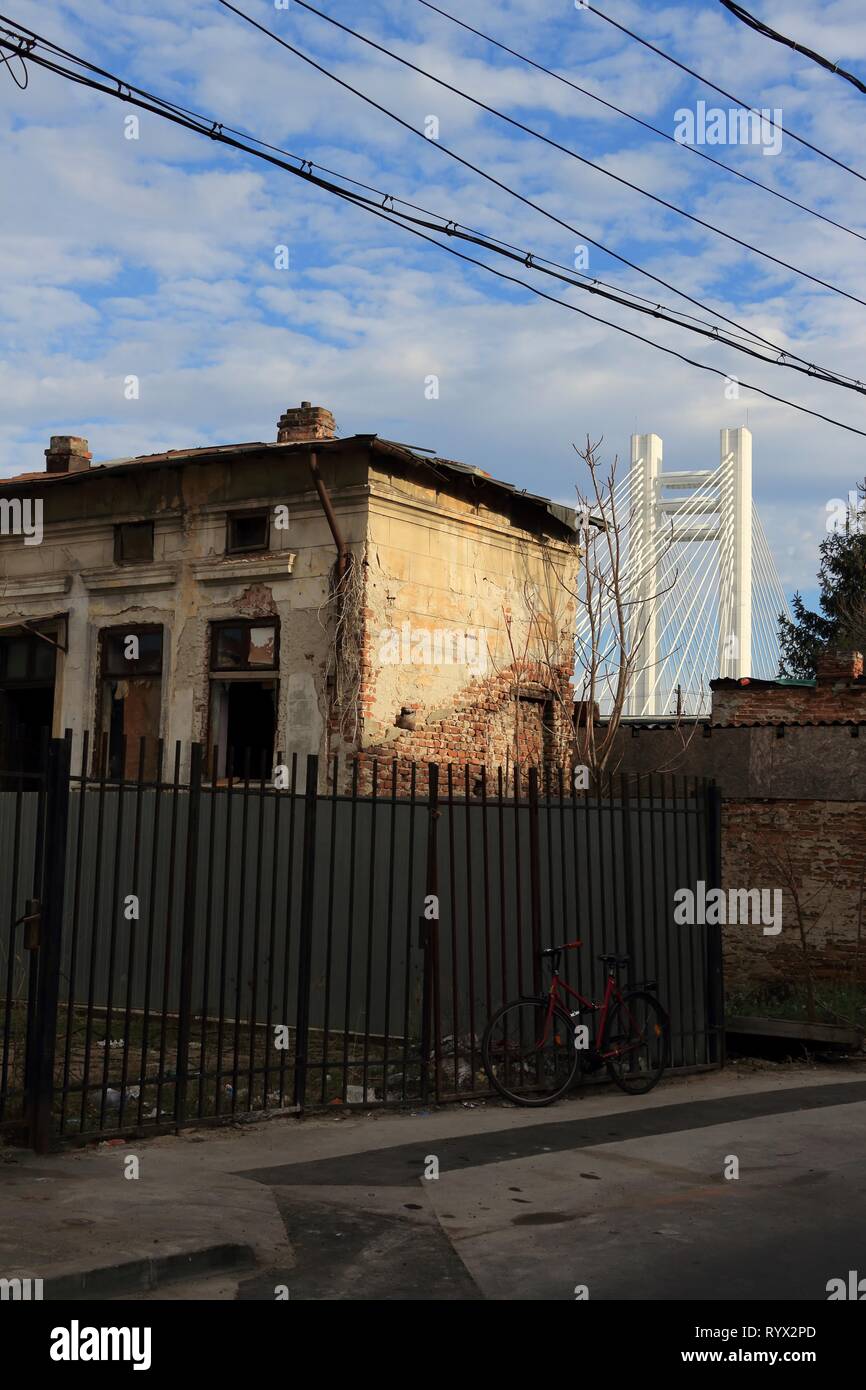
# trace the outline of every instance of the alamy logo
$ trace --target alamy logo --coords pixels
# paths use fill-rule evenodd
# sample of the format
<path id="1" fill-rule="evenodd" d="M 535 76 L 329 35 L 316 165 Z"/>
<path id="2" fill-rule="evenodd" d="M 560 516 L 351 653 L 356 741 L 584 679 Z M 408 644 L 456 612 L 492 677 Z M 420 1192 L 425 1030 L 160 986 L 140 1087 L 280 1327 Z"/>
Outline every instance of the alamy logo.
<path id="1" fill-rule="evenodd" d="M 849 1300 L 854 1301 L 866 1301 L 866 1278 L 859 1278 L 857 1271 L 849 1270 L 847 1280 L 840 1277 L 832 1278 L 826 1283 L 826 1289 L 829 1301 Z"/>
<path id="2" fill-rule="evenodd" d="M 36 1279 L 15 1277 L 13 1278 L 0 1278 L 0 1301 L 39 1301 L 43 1299 L 43 1279 Z"/>
<path id="3" fill-rule="evenodd" d="M 81 1326 L 78 1320 L 72 1320 L 70 1327 L 55 1327 L 51 1333 L 50 1358 L 56 1361 L 132 1361 L 134 1371 L 150 1369 L 151 1364 L 151 1328 L 145 1328 Z"/>
<path id="4" fill-rule="evenodd" d="M 777 155 L 781 151 L 783 131 L 781 125 L 782 109 L 762 108 L 760 112 L 744 108 L 708 108 L 705 100 L 698 100 L 695 109 L 681 108 L 674 113 L 675 126 L 673 134 L 676 142 L 688 145 L 760 145 L 763 155 Z"/>
<path id="5" fill-rule="evenodd" d="M 7 499 L 0 499 L 0 535 L 23 535 L 25 545 L 34 545 L 41 544 L 43 537 L 43 503 L 41 499 L 17 498 Z"/>
<path id="6" fill-rule="evenodd" d="M 379 634 L 379 664 L 384 665 L 443 665 L 466 666 L 474 674 L 483 674 L 487 668 L 487 645 L 485 632 L 480 629 L 453 630 L 446 628 L 427 629 L 415 628 L 406 621 L 398 628 L 382 628 Z"/>
<path id="7" fill-rule="evenodd" d="M 764 935 L 777 935 L 782 929 L 782 889 L 707 889 L 705 881 L 698 881 L 695 890 L 688 888 L 677 889 L 674 894 L 674 922 L 678 925 L 762 924 Z"/>

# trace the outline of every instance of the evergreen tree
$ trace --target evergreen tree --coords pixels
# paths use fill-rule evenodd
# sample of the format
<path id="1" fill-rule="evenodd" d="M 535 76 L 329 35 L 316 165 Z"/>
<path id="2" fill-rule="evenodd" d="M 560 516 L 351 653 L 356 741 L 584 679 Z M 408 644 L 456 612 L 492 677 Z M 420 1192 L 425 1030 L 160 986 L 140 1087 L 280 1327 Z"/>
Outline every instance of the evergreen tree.
<path id="1" fill-rule="evenodd" d="M 798 592 L 792 602 L 794 619 L 790 622 L 784 614 L 779 615 L 780 659 L 780 676 L 804 680 L 814 677 L 818 656 L 829 648 L 866 651 L 866 478 L 857 488 L 857 498 L 836 521 L 835 527 L 819 545 L 820 560 L 818 576 L 820 588 L 819 613 L 807 608 Z"/>

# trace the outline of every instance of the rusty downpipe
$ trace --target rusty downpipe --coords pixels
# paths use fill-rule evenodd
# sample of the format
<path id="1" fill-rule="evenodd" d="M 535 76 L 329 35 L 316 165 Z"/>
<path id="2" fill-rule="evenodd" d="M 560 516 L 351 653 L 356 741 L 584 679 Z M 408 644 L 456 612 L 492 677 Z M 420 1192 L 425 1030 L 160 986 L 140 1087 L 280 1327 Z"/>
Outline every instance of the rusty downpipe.
<path id="1" fill-rule="evenodd" d="M 338 580 L 342 580 L 348 568 L 350 555 L 349 549 L 340 531 L 328 491 L 320 474 L 316 452 L 312 450 L 309 455 L 309 464 L 311 473 L 317 492 L 337 549 L 337 574 Z"/>

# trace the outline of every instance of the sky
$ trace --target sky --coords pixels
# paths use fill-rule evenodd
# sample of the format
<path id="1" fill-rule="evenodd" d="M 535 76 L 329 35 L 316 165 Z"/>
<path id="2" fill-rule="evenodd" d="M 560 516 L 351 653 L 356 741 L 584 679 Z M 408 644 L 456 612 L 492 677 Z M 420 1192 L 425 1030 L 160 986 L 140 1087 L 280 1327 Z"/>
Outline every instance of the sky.
<path id="1" fill-rule="evenodd" d="M 812 598 L 828 506 L 866 475 L 866 439 L 730 384 L 466 263 L 278 169 L 142 112 L 132 140 L 131 106 L 31 67 L 26 91 L 0 66 L 0 475 L 39 469 L 51 433 L 84 434 L 97 461 L 166 449 L 275 438 L 277 416 L 303 399 L 331 408 L 341 434 L 375 433 L 470 463 L 529 490 L 572 504 L 582 467 L 573 447 L 591 439 L 624 470 L 632 431 L 660 434 L 667 470 L 716 466 L 721 428 L 748 425 L 753 434 L 754 493 L 784 587 Z M 211 0 L 6 0 L 5 15 L 120 77 L 218 121 L 570 268 L 588 246 L 588 275 L 704 318 L 707 314 L 589 243 L 590 238 L 774 344 L 837 372 L 865 378 L 866 308 L 695 224 L 376 52 L 290 0 L 238 0 L 239 8 L 409 123 L 407 130 Z M 747 184 L 501 51 L 415 0 L 318 0 L 320 9 L 595 163 L 809 273 L 866 300 L 865 243 Z M 735 21 L 716 0 L 597 0 L 597 7 L 752 106 L 781 111 L 785 131 L 777 154 L 747 143 L 703 147 L 706 153 L 866 234 L 866 182 L 793 140 L 791 130 L 866 175 L 866 99 L 849 84 Z M 700 100 L 727 111 L 732 104 L 570 0 L 436 0 L 441 8 L 670 134 Z M 763 362 L 488 257 L 560 299 L 753 384 L 866 431 L 863 396 Z M 861 0 L 755 0 L 749 8 L 767 23 L 866 75 L 866 9 Z M 445 145 L 580 232 L 566 229 L 442 153 Z"/>

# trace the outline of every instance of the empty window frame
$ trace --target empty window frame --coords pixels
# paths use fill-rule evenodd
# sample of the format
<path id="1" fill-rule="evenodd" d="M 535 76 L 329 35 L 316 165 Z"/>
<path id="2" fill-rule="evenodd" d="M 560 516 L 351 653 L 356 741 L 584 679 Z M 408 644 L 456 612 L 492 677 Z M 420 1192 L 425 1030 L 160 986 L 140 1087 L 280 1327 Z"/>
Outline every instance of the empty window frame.
<path id="1" fill-rule="evenodd" d="M 258 778 L 270 775 L 273 763 L 277 713 L 279 650 L 279 626 L 276 620 L 232 621 L 211 624 L 209 752 L 216 757 L 215 775 Z"/>
<path id="2" fill-rule="evenodd" d="M 259 551 L 267 551 L 270 543 L 270 515 L 267 509 L 229 513 L 227 521 L 226 554 L 242 554 Z"/>
<path id="3" fill-rule="evenodd" d="M 145 781 L 156 777 L 161 710 L 163 651 L 163 628 L 151 625 L 139 627 L 131 626 L 103 629 L 101 635 L 99 713 L 103 747 L 107 738 L 108 759 L 106 771 L 110 778 L 137 778 L 140 770 Z M 140 765 L 141 738 L 145 738 L 144 759 Z"/>
<path id="4" fill-rule="evenodd" d="M 117 564 L 132 564 L 152 562 L 154 557 L 154 529 L 152 520 L 139 522 L 117 524 L 114 528 L 114 559 Z"/>
<path id="5" fill-rule="evenodd" d="M 49 630 L 50 641 L 22 629 L 14 634 L 0 636 L 0 768 L 7 770 L 34 771 L 43 766 L 45 740 L 51 733 L 54 709 L 56 654 L 56 632 Z"/>

